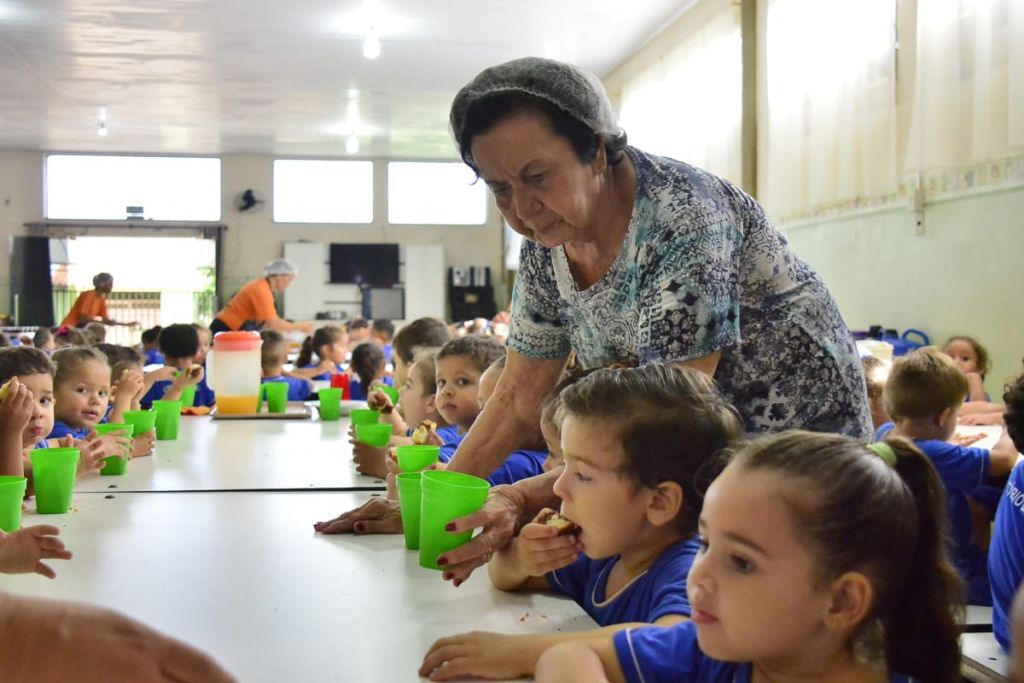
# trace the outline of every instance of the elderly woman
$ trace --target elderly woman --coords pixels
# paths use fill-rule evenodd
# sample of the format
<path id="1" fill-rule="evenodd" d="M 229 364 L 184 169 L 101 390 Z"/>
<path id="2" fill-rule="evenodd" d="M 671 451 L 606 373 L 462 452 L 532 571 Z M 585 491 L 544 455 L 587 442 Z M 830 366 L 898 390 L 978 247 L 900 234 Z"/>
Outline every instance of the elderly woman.
<path id="1" fill-rule="evenodd" d="M 266 264 L 263 277 L 249 282 L 238 291 L 225 308 L 218 313 L 211 323 L 210 328 L 212 333 L 245 329 L 253 330 L 270 329 L 282 332 L 300 331 L 310 334 L 314 331 L 312 323 L 293 323 L 279 318 L 274 301 L 274 292 L 283 292 L 294 280 L 298 272 L 296 267 L 289 259 L 277 259 Z"/>
<path id="2" fill-rule="evenodd" d="M 135 326 L 136 322 L 119 323 L 109 317 L 107 306 L 107 297 L 113 289 L 113 277 L 110 273 L 102 272 L 93 277 L 94 290 L 81 292 L 62 322 L 60 326 L 80 327 L 92 322 L 97 322 L 107 325 L 122 325 Z"/>
<path id="3" fill-rule="evenodd" d="M 526 57 L 485 70 L 459 92 L 451 108 L 450 124 L 462 158 L 491 189 L 504 218 L 525 238 L 513 295 L 508 361 L 496 389 L 448 467 L 484 477 L 538 428 L 538 407 L 556 383 L 572 350 L 583 367 L 668 363 L 695 367 L 713 376 L 740 413 L 750 434 L 801 428 L 867 438 L 872 432 L 863 374 L 852 339 L 826 287 L 812 269 L 793 254 L 756 201 L 725 180 L 686 164 L 629 147 L 598 79 L 567 64 Z M 559 506 L 551 488 L 557 472 L 494 489 L 484 510 L 454 523 L 457 530 L 486 527 L 473 542 L 439 558 L 447 578 L 460 582 L 543 506 Z M 333 520 L 335 531 L 390 530 L 394 515 L 378 501 Z"/>

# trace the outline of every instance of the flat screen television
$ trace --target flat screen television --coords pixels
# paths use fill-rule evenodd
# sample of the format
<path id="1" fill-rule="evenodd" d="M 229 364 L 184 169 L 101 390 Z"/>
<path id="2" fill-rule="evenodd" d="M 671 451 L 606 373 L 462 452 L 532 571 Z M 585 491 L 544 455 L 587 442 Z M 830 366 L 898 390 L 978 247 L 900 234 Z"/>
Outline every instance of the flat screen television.
<path id="1" fill-rule="evenodd" d="M 391 287 L 399 282 L 399 248 L 397 244 L 330 244 L 330 284 L 354 284 L 375 287 Z"/>

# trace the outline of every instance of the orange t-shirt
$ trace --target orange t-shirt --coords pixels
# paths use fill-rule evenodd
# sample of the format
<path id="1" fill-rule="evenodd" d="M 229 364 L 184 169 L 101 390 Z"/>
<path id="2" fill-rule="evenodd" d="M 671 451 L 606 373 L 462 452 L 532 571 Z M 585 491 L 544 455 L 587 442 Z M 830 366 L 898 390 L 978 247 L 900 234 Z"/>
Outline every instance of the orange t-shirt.
<path id="1" fill-rule="evenodd" d="M 273 294 L 269 283 L 264 277 L 248 283 L 238 291 L 225 308 L 218 313 L 216 317 L 233 330 L 238 330 L 247 320 L 262 321 L 273 320 L 279 317 L 275 308 Z"/>
<path id="2" fill-rule="evenodd" d="M 81 292 L 70 310 L 61 323 L 63 326 L 76 327 L 82 324 L 94 321 L 97 316 L 105 320 L 109 318 L 107 307 L 106 298 L 98 294 L 95 290 Z M 81 318 L 87 318 L 84 322 Z"/>

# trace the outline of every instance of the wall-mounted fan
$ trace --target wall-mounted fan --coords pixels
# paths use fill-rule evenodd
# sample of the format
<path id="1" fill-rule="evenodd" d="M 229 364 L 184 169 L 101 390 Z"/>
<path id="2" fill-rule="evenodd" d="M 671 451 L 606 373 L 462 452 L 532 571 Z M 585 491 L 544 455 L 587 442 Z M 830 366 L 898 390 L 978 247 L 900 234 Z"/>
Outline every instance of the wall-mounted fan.
<path id="1" fill-rule="evenodd" d="M 260 193 L 252 189 L 247 189 L 235 196 L 234 204 L 236 209 L 240 212 L 253 212 L 262 209 L 265 204 L 265 201 Z"/>

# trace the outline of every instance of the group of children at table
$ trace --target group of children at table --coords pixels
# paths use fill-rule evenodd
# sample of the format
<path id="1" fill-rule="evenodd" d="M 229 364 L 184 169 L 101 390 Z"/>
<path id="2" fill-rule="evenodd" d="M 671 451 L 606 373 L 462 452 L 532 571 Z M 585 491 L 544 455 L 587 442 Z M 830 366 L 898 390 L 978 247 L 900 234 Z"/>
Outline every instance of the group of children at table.
<path id="1" fill-rule="evenodd" d="M 542 408 L 540 425 L 548 451 L 518 451 L 488 480 L 500 484 L 555 467 L 563 468 L 554 490 L 562 500 L 561 515 L 575 524 L 566 536 L 542 522 L 543 512 L 487 563 L 492 583 L 501 590 L 547 590 L 573 597 L 601 628 L 592 632 L 524 635 L 471 632 L 443 638 L 430 647 L 418 672 L 435 680 L 536 676 L 538 680 L 714 681 L 799 680 L 874 681 L 960 681 L 959 638 L 964 604 L 994 604 L 994 633 L 1005 649 L 1010 645 L 1011 602 L 1024 574 L 1024 471 L 1015 464 L 1024 445 L 1024 374 L 1007 384 L 1003 406 L 978 393 L 985 361 L 963 359 L 965 338 L 955 338 L 942 350 L 924 347 L 894 361 L 881 393 L 883 421 L 870 445 L 846 437 L 795 431 L 745 441 L 738 413 L 721 398 L 713 382 L 699 372 L 661 365 L 568 374 Z M 457 429 L 433 441 L 444 444 L 439 466 L 443 468 L 493 390 L 504 359 L 499 346 L 481 336 L 447 341 L 416 339 L 396 411 L 385 393 L 372 391 L 369 400 L 393 426 L 392 446 L 409 442 L 412 427 L 425 418 Z M 965 423 L 1006 424 L 999 441 L 989 450 L 951 443 L 966 398 L 973 404 Z M 362 471 L 391 479 L 398 469 L 392 453 L 354 442 L 354 458 Z M 345 527 L 336 520 L 316 524 L 317 531 L 331 534 Z M 1024 604 L 1017 604 L 1017 627 L 1024 630 Z M 531 457 L 531 470 L 507 465 Z M 998 506 L 990 548 L 986 531 Z"/>
<path id="2" fill-rule="evenodd" d="M 436 681 L 471 676 L 502 678 L 534 674 L 538 680 L 717 681 L 789 680 L 795 676 L 838 681 L 951 681 L 959 679 L 959 619 L 964 602 L 994 604 L 994 633 L 1005 648 L 1012 642 L 1010 622 L 1024 629 L 1024 605 L 1009 606 L 1024 574 L 1024 470 L 1015 464 L 1024 442 L 1024 375 L 1008 383 L 1002 406 L 972 395 L 974 421 L 1006 424 L 1006 431 L 991 450 L 951 444 L 974 369 L 936 349 L 925 347 L 894 361 L 881 395 L 886 417 L 871 445 L 838 435 L 791 432 L 744 441 L 740 419 L 705 374 L 665 365 L 568 373 L 540 410 L 545 449 L 515 451 L 488 481 L 506 483 L 561 467 L 554 492 L 562 499 L 561 515 L 574 524 L 568 535 L 536 518 L 489 561 L 492 584 L 503 590 L 549 590 L 572 597 L 601 627 L 593 632 L 517 635 L 474 632 L 442 638 L 427 651 L 420 672 Z M 168 371 L 144 374 L 139 358 L 108 359 L 94 349 L 70 348 L 48 355 L 32 348 L 0 349 L 0 383 L 17 376 L 0 403 L 0 463 L 4 473 L 26 473 L 26 451 L 56 442 L 82 447 L 81 476 L 96 472 L 106 456 L 129 445 L 122 437 L 94 434 L 93 426 L 160 393 L 171 397 L 187 383 L 177 371 L 195 362 L 209 343 L 193 326 L 170 326 L 159 334 Z M 414 428 L 426 420 L 435 423 L 428 440 L 441 446 L 440 468 L 449 460 L 495 387 L 504 365 L 504 347 L 492 338 L 474 335 L 453 339 L 442 321 L 421 318 L 398 331 L 392 346 L 399 405 L 372 385 L 384 379 L 377 354 L 357 378 L 392 429 L 391 446 L 410 442 Z M 52 527 L 36 527 L 0 536 L 0 570 L 23 569 L 26 544 L 39 558 L 67 556 Z M 310 339 L 298 366 L 312 377 L 335 372 L 351 342 L 340 330 L 324 328 Z M 353 442 L 359 470 L 391 479 L 398 468 L 391 451 Z M 264 336 L 267 381 L 277 381 L 284 361 L 273 334 Z M 981 512 L 998 507 L 988 553 Z M 146 455 L 153 443 L 135 439 L 133 455 Z M 53 575 L 41 562 L 33 570 Z M 10 559 L 16 546 L 21 565 Z"/>

